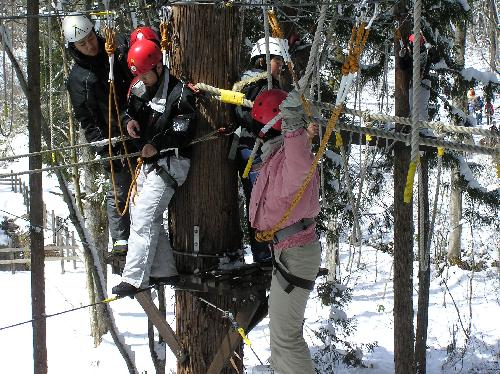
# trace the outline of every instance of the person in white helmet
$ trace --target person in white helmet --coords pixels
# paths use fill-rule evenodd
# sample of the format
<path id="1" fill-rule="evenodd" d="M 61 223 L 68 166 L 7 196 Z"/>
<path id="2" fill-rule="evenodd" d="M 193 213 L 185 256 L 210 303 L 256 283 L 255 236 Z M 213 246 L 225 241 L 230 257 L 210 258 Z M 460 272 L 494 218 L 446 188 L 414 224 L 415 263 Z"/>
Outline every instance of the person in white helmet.
<path id="1" fill-rule="evenodd" d="M 67 50 L 75 61 L 68 78 L 67 85 L 75 116 L 80 123 L 87 141 L 92 142 L 108 139 L 109 133 L 108 123 L 109 67 L 108 57 L 105 48 L 105 40 L 95 33 L 93 22 L 83 15 L 68 15 L 63 20 L 62 25 L 66 42 Z M 107 195 L 107 209 L 109 228 L 113 244 L 112 255 L 125 255 L 128 248 L 127 243 L 130 230 L 130 219 L 128 213 L 122 216 L 118 213 L 115 203 L 113 188 L 111 187 Z M 116 39 L 117 48 L 115 52 L 114 79 L 116 93 L 120 110 L 125 108 L 127 93 L 132 77 L 128 69 L 126 59 L 128 48 L 128 39 L 119 34 Z M 113 161 L 114 177 L 119 207 L 123 210 L 131 180 L 131 175 L 125 159 L 118 159 Z M 120 122 L 119 118 L 113 118 L 111 137 L 120 136 Z M 102 157 L 109 157 L 108 145 L 93 149 Z M 118 155 L 124 151 L 120 142 L 113 147 L 112 155 Z M 109 161 L 103 165 L 111 182 Z M 127 143 L 129 153 L 134 151 L 132 144 Z M 113 110 L 114 117 L 116 112 Z"/>
<path id="2" fill-rule="evenodd" d="M 255 240 L 255 231 L 248 222 L 248 207 L 253 184 L 257 175 L 260 162 L 260 157 L 255 157 L 251 171 L 247 178 L 242 178 L 247 162 L 255 143 L 256 138 L 255 133 L 256 125 L 250 114 L 250 108 L 246 108 L 241 106 L 236 106 L 235 111 L 237 122 L 241 129 L 237 130 L 239 137 L 239 142 L 236 155 L 236 160 L 241 180 L 246 201 L 247 226 L 249 229 L 249 234 L 250 244 L 254 262 L 263 264 L 270 263 L 271 259 L 271 255 L 267 245 L 260 243 Z M 254 67 L 246 71 L 242 74 L 240 82 L 236 83 L 233 89 L 245 93 L 245 98 L 252 101 L 262 92 L 268 89 L 265 38 L 260 38 L 252 48 L 250 60 Z M 280 89 L 280 76 L 284 63 L 284 55 L 288 53 L 288 45 L 286 40 L 275 38 L 269 38 L 269 46 L 272 83 L 272 88 L 276 89 Z"/>

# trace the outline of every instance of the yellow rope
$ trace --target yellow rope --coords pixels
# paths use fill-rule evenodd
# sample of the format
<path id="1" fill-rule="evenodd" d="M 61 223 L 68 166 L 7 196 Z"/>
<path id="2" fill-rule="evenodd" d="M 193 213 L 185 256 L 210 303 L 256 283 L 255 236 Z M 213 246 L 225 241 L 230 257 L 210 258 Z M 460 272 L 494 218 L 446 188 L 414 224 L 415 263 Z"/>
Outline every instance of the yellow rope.
<path id="1" fill-rule="evenodd" d="M 273 10 L 269 10 L 268 13 L 269 24 L 271 29 L 271 32 L 273 37 L 283 39 L 284 35 L 281 29 L 275 13 Z"/>
<path id="2" fill-rule="evenodd" d="M 108 135 L 109 139 L 108 146 L 108 151 L 109 157 L 113 156 L 111 140 L 112 136 L 113 110 L 113 106 L 116 111 L 116 118 L 118 123 L 118 127 L 120 131 L 121 139 L 130 173 L 132 174 L 133 170 L 131 162 L 128 156 L 128 149 L 125 140 L 125 136 L 122 128 L 119 122 L 120 120 L 120 114 L 118 100 L 116 96 L 116 91 L 114 81 L 110 79 L 109 84 L 108 107 Z M 120 209 L 118 200 L 113 160 L 109 160 L 115 205 L 117 211 L 120 216 L 124 216 L 127 212 L 128 204 L 128 197 L 124 209 Z M 106 36 L 105 47 L 108 56 L 112 56 L 114 53 L 116 48 L 115 33 L 112 28 L 106 27 L 104 31 Z M 110 70 L 114 67 L 110 66 Z"/>
<path id="3" fill-rule="evenodd" d="M 319 148 L 310 168 L 307 176 L 295 194 L 290 205 L 281 218 L 270 230 L 258 232 L 256 234 L 256 240 L 262 242 L 267 242 L 272 241 L 276 232 L 280 230 L 301 199 L 308 186 L 316 172 L 316 168 L 326 149 L 330 137 L 337 123 L 344 106 L 342 102 L 335 107 L 327 124 L 327 127 Z M 351 45 L 349 56 L 346 62 L 350 72 L 354 74 L 357 70 L 353 71 L 354 67 L 359 69 L 359 58 L 367 40 L 369 29 L 365 29 L 365 23 L 362 23 L 358 31 L 354 26 L 351 36 L 351 42 L 357 33 L 355 45 Z M 355 63 L 353 63 L 353 59 L 356 59 Z"/>

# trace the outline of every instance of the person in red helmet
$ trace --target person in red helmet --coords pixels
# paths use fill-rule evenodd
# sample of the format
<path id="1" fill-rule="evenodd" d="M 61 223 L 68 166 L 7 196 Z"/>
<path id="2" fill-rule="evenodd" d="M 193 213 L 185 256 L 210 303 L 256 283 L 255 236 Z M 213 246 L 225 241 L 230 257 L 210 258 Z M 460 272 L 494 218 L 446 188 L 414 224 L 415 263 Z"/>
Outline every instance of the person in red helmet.
<path id="1" fill-rule="evenodd" d="M 190 151 L 188 144 L 192 139 L 195 117 L 195 99 L 192 92 L 185 83 L 172 76 L 162 62 L 162 54 L 156 41 L 143 38 L 131 45 L 127 58 L 130 70 L 136 77 L 131 88 L 125 117 L 123 121 L 130 136 L 136 139 L 141 150 L 143 163 L 137 181 L 137 191 L 130 206 L 131 224 L 128 251 L 122 277 L 122 282 L 112 289 L 113 293 L 122 296 L 130 296 L 153 283 L 171 284 L 175 282 L 178 275 L 172 251 L 163 223 L 163 215 L 177 187 L 183 184 L 187 177 L 190 166 Z"/>
<path id="2" fill-rule="evenodd" d="M 145 26 L 140 26 L 133 31 L 130 36 L 130 46 L 131 46 L 137 41 L 147 39 L 145 40 L 155 41 L 159 43 L 161 41 L 159 36 L 157 32 L 153 28 Z"/>
<path id="3" fill-rule="evenodd" d="M 299 374 L 314 374 L 314 368 L 308 347 L 303 337 L 303 321 L 306 305 L 321 263 L 321 248 L 316 231 L 315 218 L 320 211 L 319 198 L 319 178 L 316 171 L 298 204 L 277 232 L 270 246 L 273 254 L 273 272 L 269 300 L 271 367 L 276 373 Z M 288 95 L 285 91 L 274 89 L 262 93 L 255 99 L 251 114 L 253 119 L 261 125 L 257 136 L 264 140 L 261 156 L 263 163 L 252 190 L 250 202 L 250 222 L 258 233 L 272 229 L 292 204 L 292 200 L 308 174 L 313 161 L 309 131 L 317 134 L 319 128 L 314 124 L 307 124 L 304 118 L 301 99 L 297 91 L 292 91 Z"/>

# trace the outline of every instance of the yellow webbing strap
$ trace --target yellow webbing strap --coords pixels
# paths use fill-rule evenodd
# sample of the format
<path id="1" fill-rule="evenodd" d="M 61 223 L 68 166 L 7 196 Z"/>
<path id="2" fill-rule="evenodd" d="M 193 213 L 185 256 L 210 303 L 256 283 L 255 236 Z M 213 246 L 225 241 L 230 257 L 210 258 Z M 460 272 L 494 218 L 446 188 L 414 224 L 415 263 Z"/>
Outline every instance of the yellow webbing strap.
<path id="1" fill-rule="evenodd" d="M 416 162 L 412 161 L 411 161 L 409 166 L 407 178 L 404 191 L 404 202 L 406 203 L 410 203 L 412 199 L 414 178 L 419 161 L 419 159 L 418 158 Z"/>
<path id="2" fill-rule="evenodd" d="M 239 333 L 243 340 L 245 344 L 251 347 L 251 342 L 248 337 L 247 337 L 243 328 L 239 327 L 238 329 L 237 327 L 237 332 Z"/>
<path id="3" fill-rule="evenodd" d="M 247 178 L 251 169 L 254 159 L 253 157 L 250 157 L 247 162 L 247 164 L 244 171 L 242 176 L 243 178 Z"/>
<path id="4" fill-rule="evenodd" d="M 343 140 L 340 132 L 336 132 L 335 134 L 336 138 L 336 141 L 335 146 L 338 148 L 342 147 L 343 143 Z"/>
<path id="5" fill-rule="evenodd" d="M 224 102 L 224 103 L 237 105 L 241 106 L 244 102 L 245 98 L 245 94 L 240 92 L 222 89 L 220 89 L 220 101 Z"/>

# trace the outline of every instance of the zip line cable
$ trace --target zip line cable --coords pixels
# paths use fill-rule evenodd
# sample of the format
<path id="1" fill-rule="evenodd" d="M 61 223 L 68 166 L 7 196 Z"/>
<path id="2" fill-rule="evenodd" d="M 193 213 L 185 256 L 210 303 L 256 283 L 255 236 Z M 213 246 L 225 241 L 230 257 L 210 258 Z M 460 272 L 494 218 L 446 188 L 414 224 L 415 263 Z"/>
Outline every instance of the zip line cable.
<path id="1" fill-rule="evenodd" d="M 74 308 L 55 313 L 51 314 L 45 314 L 37 316 L 29 320 L 9 325 L 2 327 L 0 327 L 0 331 L 5 330 L 23 325 L 34 322 L 40 320 L 46 319 L 75 311 L 98 305 L 103 304 L 109 303 L 120 299 L 126 296 L 116 296 L 114 297 L 108 298 L 100 301 Z M 151 289 L 147 288 L 143 290 Z"/>

